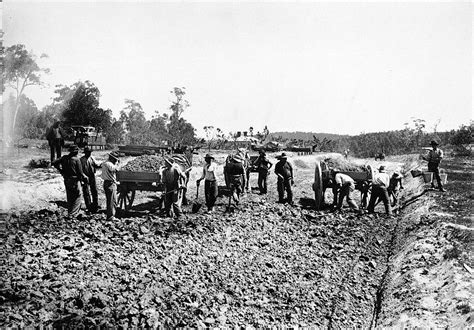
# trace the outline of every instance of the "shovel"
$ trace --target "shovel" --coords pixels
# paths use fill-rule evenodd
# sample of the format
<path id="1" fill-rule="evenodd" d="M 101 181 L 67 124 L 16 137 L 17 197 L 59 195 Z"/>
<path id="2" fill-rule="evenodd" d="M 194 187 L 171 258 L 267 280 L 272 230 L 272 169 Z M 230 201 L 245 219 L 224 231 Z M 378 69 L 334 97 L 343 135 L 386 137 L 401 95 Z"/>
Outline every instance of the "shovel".
<path id="1" fill-rule="evenodd" d="M 199 186 L 199 184 L 197 184 L 196 201 L 193 203 L 192 208 L 192 213 L 197 213 L 201 207 L 203 205 L 200 203 L 198 203 Z"/>

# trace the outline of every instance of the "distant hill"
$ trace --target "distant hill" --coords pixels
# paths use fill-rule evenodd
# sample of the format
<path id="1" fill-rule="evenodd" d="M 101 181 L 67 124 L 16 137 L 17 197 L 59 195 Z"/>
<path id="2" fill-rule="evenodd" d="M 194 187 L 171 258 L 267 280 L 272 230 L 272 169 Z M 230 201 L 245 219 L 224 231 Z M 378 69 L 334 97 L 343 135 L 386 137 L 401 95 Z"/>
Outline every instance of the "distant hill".
<path id="1" fill-rule="evenodd" d="M 324 133 L 304 132 L 297 131 L 295 132 L 274 132 L 270 133 L 267 139 L 277 138 L 280 137 L 285 140 L 290 140 L 294 139 L 298 140 L 313 141 L 313 135 L 317 137 L 317 138 L 321 140 L 325 138 L 332 140 L 337 140 L 350 137 L 349 135 L 341 135 L 328 133 Z"/>

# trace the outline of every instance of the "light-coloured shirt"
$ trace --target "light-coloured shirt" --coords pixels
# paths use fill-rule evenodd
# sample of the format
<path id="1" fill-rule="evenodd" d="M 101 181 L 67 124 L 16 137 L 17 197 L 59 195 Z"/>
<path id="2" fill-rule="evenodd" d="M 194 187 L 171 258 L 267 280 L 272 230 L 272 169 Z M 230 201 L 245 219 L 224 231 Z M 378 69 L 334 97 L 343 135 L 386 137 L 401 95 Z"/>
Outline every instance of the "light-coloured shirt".
<path id="1" fill-rule="evenodd" d="M 345 174 L 339 173 L 337 173 L 335 177 L 335 182 L 340 185 L 343 185 L 347 183 L 353 183 L 354 185 L 354 180 L 349 176 Z"/>
<path id="2" fill-rule="evenodd" d="M 116 173 L 118 170 L 118 166 L 113 164 L 111 161 L 107 161 L 102 163 L 102 174 L 101 176 L 104 181 L 112 181 L 113 183 L 117 183 L 116 177 Z"/>
<path id="3" fill-rule="evenodd" d="M 434 163 L 439 164 L 441 161 L 443 157 L 443 152 L 441 149 L 437 148 L 438 149 L 434 150 L 433 149 L 428 152 L 428 156 L 426 158 L 427 161 L 431 163 Z"/>
<path id="4" fill-rule="evenodd" d="M 377 186 L 388 187 L 390 182 L 390 177 L 388 173 L 383 172 L 381 173 L 377 173 L 374 175 L 373 184 L 373 185 Z"/>
<path id="5" fill-rule="evenodd" d="M 217 165 L 214 163 L 208 164 L 206 163 L 203 167 L 203 173 L 201 177 L 201 179 L 204 179 L 210 181 L 215 181 L 216 179 L 215 171 L 217 170 Z"/>

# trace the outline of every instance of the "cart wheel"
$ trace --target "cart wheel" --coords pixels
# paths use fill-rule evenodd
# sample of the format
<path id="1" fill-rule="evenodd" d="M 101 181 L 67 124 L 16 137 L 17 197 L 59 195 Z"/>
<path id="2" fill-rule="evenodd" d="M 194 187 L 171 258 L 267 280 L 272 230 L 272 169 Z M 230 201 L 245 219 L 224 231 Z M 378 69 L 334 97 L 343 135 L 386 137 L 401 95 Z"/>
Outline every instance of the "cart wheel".
<path id="1" fill-rule="evenodd" d="M 315 176 L 314 180 L 313 189 L 315 193 L 315 204 L 316 210 L 320 210 L 323 206 L 324 202 L 324 195 L 323 182 L 321 166 L 320 162 L 316 162 L 315 171 Z"/>
<path id="2" fill-rule="evenodd" d="M 119 206 L 120 208 L 125 210 L 127 211 L 131 209 L 135 196 L 135 190 L 128 190 L 124 189 L 120 191 L 118 200 Z"/>

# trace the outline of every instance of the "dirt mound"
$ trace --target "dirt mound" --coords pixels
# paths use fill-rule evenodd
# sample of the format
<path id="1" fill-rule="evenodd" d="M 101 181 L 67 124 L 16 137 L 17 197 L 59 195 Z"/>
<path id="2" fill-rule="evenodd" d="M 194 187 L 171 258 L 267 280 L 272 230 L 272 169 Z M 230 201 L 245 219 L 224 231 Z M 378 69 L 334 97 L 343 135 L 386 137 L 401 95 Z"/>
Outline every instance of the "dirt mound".
<path id="1" fill-rule="evenodd" d="M 160 168 L 164 163 L 163 158 L 158 156 L 152 155 L 143 155 L 135 158 L 130 161 L 124 166 L 120 169 L 125 171 L 142 172 L 159 172 Z"/>
<path id="2" fill-rule="evenodd" d="M 337 171 L 352 172 L 358 172 L 365 171 L 367 166 L 358 164 L 349 161 L 341 157 L 339 158 L 331 157 L 333 158 L 327 158 L 324 160 L 329 167 L 329 168 Z"/>

